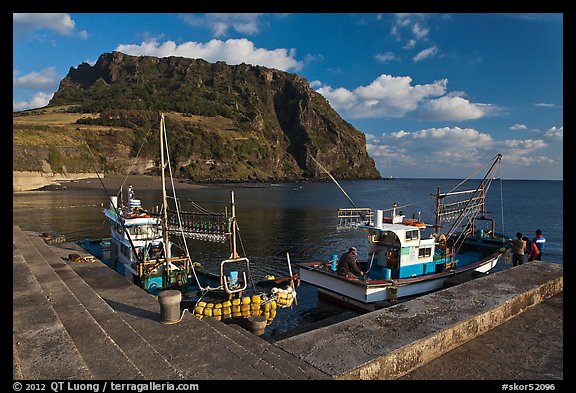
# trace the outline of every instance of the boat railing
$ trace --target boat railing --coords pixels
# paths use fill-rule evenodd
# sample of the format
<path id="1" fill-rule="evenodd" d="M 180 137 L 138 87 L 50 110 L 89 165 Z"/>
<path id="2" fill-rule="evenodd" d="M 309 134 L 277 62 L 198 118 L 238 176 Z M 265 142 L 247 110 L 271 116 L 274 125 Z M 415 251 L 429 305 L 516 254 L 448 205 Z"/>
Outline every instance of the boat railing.
<path id="1" fill-rule="evenodd" d="M 340 208 L 337 210 L 338 224 L 337 229 L 346 229 L 355 228 L 361 225 L 371 225 L 373 216 L 371 208 Z"/>

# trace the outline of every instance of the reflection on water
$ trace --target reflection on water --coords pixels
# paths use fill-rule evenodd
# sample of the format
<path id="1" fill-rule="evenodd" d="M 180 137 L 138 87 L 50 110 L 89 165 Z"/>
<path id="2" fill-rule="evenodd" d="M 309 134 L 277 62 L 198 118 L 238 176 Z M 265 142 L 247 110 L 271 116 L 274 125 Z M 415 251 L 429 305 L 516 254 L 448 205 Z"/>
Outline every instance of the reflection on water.
<path id="1" fill-rule="evenodd" d="M 246 184 L 216 185 L 195 189 L 185 189 L 177 191 L 183 210 L 187 210 L 190 199 L 211 211 L 223 212 L 229 206 L 230 192 L 234 190 L 240 239 L 238 250 L 241 255 L 249 258 L 252 272 L 256 281 L 267 275 L 288 276 L 287 253 L 289 253 L 294 272 L 298 272 L 295 263 L 314 260 L 328 261 L 332 254 L 342 254 L 351 246 L 357 246 L 360 260 L 367 256 L 367 246 L 362 230 L 337 231 L 336 209 L 350 206 L 348 201 L 333 183 L 299 183 L 295 184 Z M 64 234 L 69 241 L 110 236 L 109 229 L 102 213 L 102 204 L 108 204 L 104 190 L 65 190 L 21 193 L 13 194 L 13 223 L 26 230 Z M 501 230 L 501 213 L 504 212 L 506 233 L 523 232 L 531 237 L 534 230 L 539 226 L 547 238 L 547 254 L 551 262 L 562 263 L 562 182 L 505 181 L 502 193 L 505 201 L 500 205 L 501 190 L 493 184 L 487 204 L 488 210 L 497 223 L 497 231 Z M 436 193 L 436 186 L 443 192 L 458 184 L 455 180 L 395 179 L 374 181 L 342 181 L 341 184 L 358 207 L 389 208 L 396 201 L 408 218 L 419 213 L 425 222 L 434 223 L 434 198 L 430 195 Z M 318 300 L 315 288 L 304 283 L 297 288 L 298 304 L 293 310 L 279 313 L 271 326 L 267 330 L 267 334 L 281 334 L 297 327 L 343 311 Z M 192 259 L 212 271 L 217 272 L 221 261 L 229 256 L 230 251 L 227 244 L 187 240 Z M 144 208 L 150 209 L 159 204 L 162 195 L 156 190 L 134 189 Z M 501 261 L 495 270 L 501 270 L 509 267 Z"/>

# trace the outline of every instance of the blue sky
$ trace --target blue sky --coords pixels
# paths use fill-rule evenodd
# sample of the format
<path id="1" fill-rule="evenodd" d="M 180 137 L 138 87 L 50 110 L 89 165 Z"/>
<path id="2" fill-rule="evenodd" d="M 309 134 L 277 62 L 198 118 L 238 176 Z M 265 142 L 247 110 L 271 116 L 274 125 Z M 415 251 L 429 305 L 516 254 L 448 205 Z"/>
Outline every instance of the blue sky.
<path id="1" fill-rule="evenodd" d="M 257 64 L 297 74 L 307 79 L 312 88 L 324 96 L 343 118 L 367 136 L 367 151 L 374 160 L 382 176 L 438 178 L 464 178 L 499 152 L 503 155 L 501 177 L 512 179 L 563 179 L 563 13 L 433 13 L 411 14 L 375 13 L 193 14 L 123 13 L 33 14 L 13 14 L 13 111 L 45 106 L 71 68 L 85 62 L 94 64 L 102 53 L 116 51 L 134 55 L 199 57 L 211 62 L 224 61 L 230 64 Z"/>

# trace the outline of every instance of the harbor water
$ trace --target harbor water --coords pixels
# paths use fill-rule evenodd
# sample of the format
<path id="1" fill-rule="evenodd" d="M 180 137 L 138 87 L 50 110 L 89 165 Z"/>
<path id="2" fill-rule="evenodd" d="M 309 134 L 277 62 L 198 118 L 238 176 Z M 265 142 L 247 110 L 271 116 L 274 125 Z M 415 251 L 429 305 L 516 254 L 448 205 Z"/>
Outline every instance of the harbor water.
<path id="1" fill-rule="evenodd" d="M 195 188 L 176 189 L 183 211 L 191 201 L 217 213 L 229 209 L 230 193 L 234 190 L 240 239 L 238 249 L 240 255 L 249 258 L 251 271 L 255 282 L 269 275 L 280 277 L 288 276 L 287 253 L 291 261 L 293 273 L 299 272 L 296 263 L 310 261 L 330 261 L 353 245 L 358 249 L 359 259 L 367 259 L 367 246 L 364 232 L 359 229 L 337 229 L 337 209 L 353 207 L 333 182 L 320 183 L 267 183 L 210 184 Z M 535 229 L 541 229 L 547 240 L 543 261 L 563 264 L 563 181 L 527 180 L 503 180 L 493 181 L 487 197 L 487 214 L 496 220 L 496 231 L 511 235 L 520 232 L 532 239 Z M 32 191 L 13 194 L 13 223 L 25 230 L 63 234 L 68 242 L 110 236 L 108 224 L 102 212 L 102 206 L 108 206 L 107 194 L 102 187 L 82 188 L 70 187 L 66 190 L 50 191 Z M 383 180 L 341 181 L 340 183 L 357 207 L 368 207 L 374 209 L 390 209 L 395 202 L 406 216 L 417 218 L 434 225 L 436 191 L 447 192 L 461 181 L 454 179 L 392 179 Z M 318 299 L 316 289 L 304 282 L 297 288 L 298 304 L 279 313 L 266 331 L 266 335 L 273 338 L 345 311 Z M 227 244 L 188 240 L 188 246 L 193 262 L 199 262 L 205 269 L 217 273 L 221 261 L 229 256 L 230 250 Z M 160 191 L 153 187 L 139 189 L 135 186 L 135 193 L 145 209 L 153 209 L 161 199 Z M 511 266 L 500 260 L 494 271 L 505 270 Z M 107 190 L 114 195 L 118 190 Z"/>

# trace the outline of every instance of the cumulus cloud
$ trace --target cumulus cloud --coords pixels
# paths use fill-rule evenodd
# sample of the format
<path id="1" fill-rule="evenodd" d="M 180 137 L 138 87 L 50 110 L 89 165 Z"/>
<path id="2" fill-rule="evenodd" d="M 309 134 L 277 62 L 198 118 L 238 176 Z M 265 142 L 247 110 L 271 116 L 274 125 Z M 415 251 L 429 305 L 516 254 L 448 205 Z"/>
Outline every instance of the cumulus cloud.
<path id="1" fill-rule="evenodd" d="M 13 111 L 20 111 L 30 109 L 40 108 L 46 106 L 49 102 L 53 95 L 53 93 L 48 94 L 48 93 L 39 92 L 34 95 L 30 100 L 20 101 L 13 101 Z"/>
<path id="2" fill-rule="evenodd" d="M 56 70 L 53 66 L 45 69 L 40 72 L 32 72 L 22 76 L 18 76 L 18 70 L 13 71 L 13 83 L 14 87 L 18 87 L 35 90 L 43 90 L 55 88 L 57 87 L 58 83 L 56 72 Z"/>
<path id="3" fill-rule="evenodd" d="M 449 120 L 454 121 L 469 120 L 481 118 L 488 114 L 488 113 L 493 108 L 489 105 L 484 104 L 472 103 L 468 100 L 459 96 L 447 95 L 424 103 L 415 113 L 416 117 L 428 120 Z"/>
<path id="4" fill-rule="evenodd" d="M 562 126 L 558 128 L 556 127 L 552 127 L 545 132 L 544 137 L 553 141 L 562 141 L 563 139 L 563 126 Z"/>
<path id="5" fill-rule="evenodd" d="M 410 117 L 431 120 L 462 120 L 475 119 L 485 116 L 494 109 L 489 105 L 472 103 L 455 93 L 446 95 L 447 91 L 447 79 L 438 80 L 428 84 L 413 84 L 412 78 L 407 76 L 399 77 L 383 74 L 367 85 L 350 90 L 343 88 L 334 88 L 328 85 L 323 85 L 316 90 L 326 98 L 334 108 L 346 117 L 355 118 L 387 117 L 392 118 Z"/>
<path id="6" fill-rule="evenodd" d="M 540 139 L 522 139 L 496 140 L 490 134 L 472 128 L 450 127 L 435 127 L 413 131 L 405 130 L 389 131 L 380 135 L 371 135 L 367 140 L 367 151 L 374 159 L 381 173 L 393 171 L 403 171 L 410 167 L 411 176 L 415 176 L 413 170 L 417 170 L 421 177 L 450 176 L 459 177 L 466 177 L 480 169 L 480 164 L 486 163 L 498 153 L 504 154 L 503 164 L 510 169 L 515 168 L 524 171 L 526 167 L 533 165 L 541 167 L 549 167 L 561 165 L 561 158 L 555 159 L 545 153 L 554 139 L 561 136 L 563 127 L 553 127 L 548 130 L 548 138 Z"/>
<path id="7" fill-rule="evenodd" d="M 245 63 L 255 65 L 260 65 L 285 71 L 293 70 L 297 71 L 302 68 L 303 63 L 295 59 L 295 49 L 289 49 L 281 48 L 273 50 L 258 48 L 249 40 L 243 39 L 229 39 L 225 41 L 214 39 L 206 43 L 202 43 L 190 41 L 178 45 L 173 41 L 158 42 L 154 39 L 143 42 L 139 45 L 127 44 L 121 44 L 117 46 L 116 50 L 126 54 L 139 56 L 148 55 L 158 57 L 165 57 L 174 56 L 190 58 L 201 58 L 210 62 L 223 61 L 229 64 L 236 64 Z"/>
<path id="8" fill-rule="evenodd" d="M 544 155 L 537 154 L 537 151 L 541 150 L 549 146 L 544 140 L 536 139 L 531 139 L 515 140 L 507 140 L 500 142 L 500 145 L 506 160 L 506 165 L 511 166 L 518 166 L 520 167 L 536 165 L 552 165 L 557 164 L 554 160 Z"/>
<path id="9" fill-rule="evenodd" d="M 263 14 L 257 13 L 208 13 L 206 14 L 189 14 L 183 16 L 183 20 L 193 26 L 198 26 L 207 27 L 211 29 L 215 37 L 227 36 L 229 30 L 234 30 L 243 34 L 253 35 L 259 33 L 261 26 L 263 22 L 260 19 Z"/>
<path id="10" fill-rule="evenodd" d="M 75 22 L 72 19 L 69 14 L 63 13 L 13 13 L 13 32 L 16 37 L 20 39 L 32 34 L 35 30 L 45 29 L 53 31 L 61 35 L 69 35 L 77 33 L 83 38 L 87 38 L 87 31 L 76 32 Z"/>
<path id="11" fill-rule="evenodd" d="M 392 165 L 406 167 L 421 167 L 422 176 L 434 175 L 434 168 L 443 167 L 442 173 L 446 173 L 445 169 L 452 169 L 458 171 L 463 175 L 469 174 L 471 170 L 476 169 L 479 163 L 485 162 L 491 157 L 495 155 L 494 148 L 497 143 L 490 135 L 471 128 L 449 127 L 439 127 L 410 131 L 402 130 L 390 132 L 370 139 L 367 144 L 368 153 L 374 158 L 380 168 L 384 168 Z"/>

